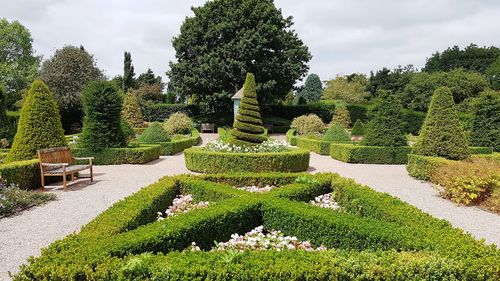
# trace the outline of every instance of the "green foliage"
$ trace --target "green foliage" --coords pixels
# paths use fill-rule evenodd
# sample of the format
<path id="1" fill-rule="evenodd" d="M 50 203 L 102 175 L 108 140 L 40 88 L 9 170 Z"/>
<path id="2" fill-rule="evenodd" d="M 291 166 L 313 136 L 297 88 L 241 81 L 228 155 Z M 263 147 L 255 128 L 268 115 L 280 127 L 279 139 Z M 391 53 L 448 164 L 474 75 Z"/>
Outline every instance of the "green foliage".
<path id="1" fill-rule="evenodd" d="M 263 106 L 262 110 L 264 115 L 270 115 L 290 120 L 303 115 L 314 114 L 320 117 L 325 123 L 329 123 L 332 119 L 333 114 L 335 110 L 336 104 L 323 101 L 320 102 L 310 103 L 306 105 L 275 105 Z"/>
<path id="2" fill-rule="evenodd" d="M 354 136 L 363 136 L 365 132 L 365 126 L 362 120 L 360 119 L 358 119 L 355 123 L 352 129 L 351 134 Z"/>
<path id="3" fill-rule="evenodd" d="M 295 145 L 300 148 L 305 149 L 309 151 L 314 152 L 321 155 L 329 155 L 331 141 L 327 141 L 319 139 L 313 139 L 305 137 L 295 137 L 296 141 L 295 140 Z"/>
<path id="4" fill-rule="evenodd" d="M 447 87 L 440 87 L 435 91 L 423 126 L 421 130 L 420 135 L 414 149 L 414 153 L 419 155 L 443 157 L 448 159 L 457 160 L 464 159 L 468 157 L 470 153 L 465 132 L 458 118 L 453 100 L 452 93 Z"/>
<path id="5" fill-rule="evenodd" d="M 480 93 L 488 87 L 488 83 L 485 77 L 478 73 L 465 71 L 462 69 L 457 69 L 449 72 L 435 72 L 433 73 L 423 72 L 415 74 L 405 88 L 402 94 L 402 101 L 404 106 L 411 109 L 422 111 L 427 111 L 431 98 L 435 90 L 440 87 L 445 86 L 449 88 L 453 94 L 453 98 L 456 103 L 462 103 L 465 99 L 477 97 Z"/>
<path id="6" fill-rule="evenodd" d="M 231 132 L 232 136 L 236 139 L 234 141 L 236 144 L 253 145 L 261 143 L 265 140 L 264 131 L 265 133 L 261 117 L 259 104 L 257 96 L 254 74 L 247 73 L 240 105 L 234 121 L 233 128 Z"/>
<path id="7" fill-rule="evenodd" d="M 48 88 L 41 80 L 37 80 L 32 83 L 22 108 L 17 131 L 13 143 L 12 147 L 4 162 L 10 162 L 15 161 L 32 159 L 36 157 L 37 150 L 46 148 L 63 146 L 67 145 L 61 123 L 61 121 L 56 102 Z"/>
<path id="8" fill-rule="evenodd" d="M 143 85 L 152 85 L 159 84 L 163 86 L 163 84 L 161 76 L 155 76 L 154 72 L 149 68 L 148 67 L 147 71 L 139 75 L 136 81 L 139 86 L 139 87 Z"/>
<path id="9" fill-rule="evenodd" d="M 4 164 L 0 164 L 0 179 L 8 186 L 13 185 L 17 185 L 21 189 L 36 189 L 40 187 L 40 169 L 38 159 L 31 159 L 33 160 L 16 161 Z"/>
<path id="10" fill-rule="evenodd" d="M 330 124 L 330 126 L 337 124 L 341 125 L 343 128 L 348 129 L 349 129 L 351 125 L 351 121 L 349 113 L 349 111 L 345 108 L 337 106 L 336 110 L 335 108 L 335 113 Z"/>
<path id="11" fill-rule="evenodd" d="M 439 157 L 425 156 L 414 154 L 408 154 L 408 164 L 406 168 L 408 172 L 411 176 L 421 180 L 430 180 L 431 176 L 435 171 L 437 169 L 442 166 L 452 162 L 453 161 L 443 158 Z"/>
<path id="12" fill-rule="evenodd" d="M 351 141 L 351 137 L 349 133 L 341 124 L 334 122 L 327 130 L 324 135 L 323 137 L 323 141 L 332 142 L 349 142 Z"/>
<path id="13" fill-rule="evenodd" d="M 488 47 L 479 47 L 475 44 L 471 44 L 462 50 L 457 46 L 450 47 L 441 53 L 437 52 L 432 55 L 427 61 L 423 71 L 429 72 L 444 71 L 448 71 L 460 68 L 471 71 L 475 71 L 481 73 L 485 73 L 486 68 L 493 63 L 496 59 L 500 57 L 500 49 L 494 46 Z"/>
<path id="14" fill-rule="evenodd" d="M 136 137 L 136 133 L 133 127 L 132 126 L 126 119 L 122 118 L 121 119 L 121 124 L 120 122 L 121 129 L 125 138 L 127 142 L 127 143 L 132 140 Z"/>
<path id="15" fill-rule="evenodd" d="M 183 136 L 179 138 L 175 138 L 168 142 L 163 142 L 158 144 L 161 146 L 161 155 L 173 155 L 183 151 L 186 149 L 199 144 L 201 140 L 201 138 L 199 132 L 195 129 L 193 129 L 190 136 L 186 137 Z"/>
<path id="16" fill-rule="evenodd" d="M 374 114 L 373 118 L 369 121 L 365 129 L 365 133 L 363 141 L 363 144 L 369 146 L 382 146 L 389 147 L 406 146 L 407 142 L 406 137 L 403 131 L 403 122 L 401 116 L 401 112 L 402 108 L 399 99 L 393 95 L 383 95 L 380 101 L 373 110 Z"/>
<path id="17" fill-rule="evenodd" d="M 177 104 L 145 104 L 142 108 L 143 117 L 145 121 L 150 122 L 162 122 L 169 118 L 173 114 L 177 112 L 182 112 L 187 114 L 191 116 L 198 115 L 200 111 L 198 107 L 193 105 Z"/>
<path id="18" fill-rule="evenodd" d="M 500 54 L 497 59 L 486 69 L 485 74 L 491 86 L 494 90 L 500 90 Z"/>
<path id="19" fill-rule="evenodd" d="M 125 51 L 124 54 L 124 72 L 122 84 L 122 89 L 125 93 L 126 92 L 130 89 L 131 89 L 135 88 L 136 84 L 135 76 L 134 67 L 132 64 L 132 60 L 130 52 Z"/>
<path id="20" fill-rule="evenodd" d="M 29 30 L 17 21 L 9 21 L 4 18 L 0 18 L 0 85 L 6 86 L 6 104 L 7 108 L 12 109 L 17 101 L 22 99 L 21 92 L 26 89 L 36 76 L 40 62 L 41 57 L 34 55 L 34 50 L 32 46 L 32 38 Z"/>
<path id="21" fill-rule="evenodd" d="M 0 140 L 4 139 L 8 141 L 9 143 L 12 139 L 14 134 L 15 134 L 14 129 L 14 125 L 11 119 L 7 116 L 6 111 L 7 103 L 5 90 L 0 84 Z M 0 145 L 2 148 L 3 146 L 4 145 Z"/>
<path id="22" fill-rule="evenodd" d="M 303 87 L 299 93 L 298 94 L 299 97 L 303 97 L 307 102 L 316 102 L 320 100 L 322 95 L 323 90 L 323 86 L 321 81 L 318 75 L 316 74 L 310 74 L 307 78 Z"/>
<path id="23" fill-rule="evenodd" d="M 338 100 L 349 103 L 366 103 L 370 97 L 370 93 L 366 91 L 367 86 L 368 82 L 365 76 L 358 74 L 354 74 L 350 76 L 338 76 L 332 80 L 326 81 L 326 86 L 323 93 L 322 99 L 327 100 Z"/>
<path id="24" fill-rule="evenodd" d="M 412 148 L 407 146 L 391 147 L 371 146 L 367 146 L 352 144 L 337 144 L 335 143 L 330 145 L 330 156 L 337 160 L 349 163 L 378 164 L 406 164 L 408 161 L 408 156 L 411 152 Z"/>
<path id="25" fill-rule="evenodd" d="M 173 114 L 164 122 L 163 126 L 167 133 L 172 136 L 172 135 L 181 134 L 189 134 L 191 131 L 193 127 L 193 122 L 185 113 L 179 112 L 177 112 Z"/>
<path id="26" fill-rule="evenodd" d="M 129 91 L 125 96 L 123 104 L 121 113 L 123 118 L 131 125 L 135 128 L 140 128 L 145 126 L 140 106 L 139 101 L 135 93 Z"/>
<path id="27" fill-rule="evenodd" d="M 146 83 L 141 85 L 138 89 L 133 91 L 140 99 L 143 105 L 144 104 L 158 103 L 163 101 L 165 96 L 163 92 L 164 85 L 160 83 L 150 84 Z"/>
<path id="28" fill-rule="evenodd" d="M 291 129 L 286 132 L 286 139 L 287 143 L 293 146 L 296 146 L 297 144 L 297 137 L 295 135 L 295 129 Z"/>
<path id="29" fill-rule="evenodd" d="M 275 7 L 274 2 L 270 0 L 219 0 L 207 2 L 202 6 L 193 8 L 194 16 L 186 18 L 180 28 L 180 34 L 173 39 L 172 43 L 176 53 L 176 62 L 170 62 L 170 71 L 166 74 L 170 77 L 169 90 L 178 94 L 183 98 L 193 95 L 202 100 L 216 93 L 234 93 L 234 89 L 239 89 L 244 82 L 244 78 L 240 74 L 250 72 L 254 74 L 261 103 L 282 99 L 292 88 L 296 80 L 301 79 L 308 71 L 307 63 L 312 59 L 309 51 L 293 29 L 292 17 L 283 17 L 281 10 Z M 230 100 L 226 100 L 226 104 L 230 104 Z"/>
<path id="30" fill-rule="evenodd" d="M 112 82 L 102 81 L 95 81 L 86 86 L 83 92 L 83 103 L 85 115 L 83 125 L 83 129 L 79 139 L 79 144 L 81 147 L 91 151 L 99 151 L 107 148 L 122 147 L 126 146 L 126 138 L 122 129 L 121 122 L 122 99 Z"/>
<path id="31" fill-rule="evenodd" d="M 372 95 L 377 96 L 377 92 L 380 90 L 385 90 L 390 91 L 393 93 L 401 93 L 410 81 L 412 77 L 417 71 L 413 65 L 408 65 L 403 67 L 399 66 L 391 70 L 385 67 L 373 74 L 373 72 L 370 73 L 369 84 L 370 91 Z"/>
<path id="32" fill-rule="evenodd" d="M 170 138 L 167 133 L 165 129 L 163 128 L 162 124 L 158 122 L 153 122 L 155 123 L 150 124 L 148 128 L 145 129 L 143 133 L 139 136 L 138 140 L 142 143 L 154 143 L 169 142 Z"/>
<path id="33" fill-rule="evenodd" d="M 500 151 L 500 92 L 491 91 L 487 91 L 481 95 L 476 102 L 474 121 L 473 122 L 471 136 L 471 144 L 477 146 L 492 147 L 496 152 Z"/>
<path id="34" fill-rule="evenodd" d="M 160 145 L 142 145 L 137 147 L 129 147 L 107 148 L 96 151 L 95 149 L 75 148 L 72 149 L 72 153 L 74 157 L 96 157 L 93 161 L 94 165 L 110 165 L 133 164 L 144 164 L 152 161 L 158 159 L 162 152 Z"/>
<path id="35" fill-rule="evenodd" d="M 294 129 L 297 133 L 299 135 L 306 135 L 312 133 L 322 133 L 324 129 L 325 126 L 323 122 L 317 115 L 313 114 L 308 114 L 310 115 L 305 115 L 294 118 L 292 122 L 290 127 Z"/>
<path id="36" fill-rule="evenodd" d="M 0 218 L 14 214 L 28 208 L 38 205 L 42 204 L 55 199 L 56 195 L 52 193 L 45 193 L 29 191 L 21 190 L 19 188 L 0 188 Z"/>

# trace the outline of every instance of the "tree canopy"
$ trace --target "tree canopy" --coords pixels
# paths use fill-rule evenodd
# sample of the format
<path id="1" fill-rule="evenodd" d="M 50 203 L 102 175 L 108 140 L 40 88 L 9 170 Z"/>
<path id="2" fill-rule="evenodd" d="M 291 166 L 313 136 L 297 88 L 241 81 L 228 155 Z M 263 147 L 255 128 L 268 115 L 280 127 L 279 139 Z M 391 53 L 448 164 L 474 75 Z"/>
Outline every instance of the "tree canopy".
<path id="1" fill-rule="evenodd" d="M 370 93 L 366 90 L 368 82 L 365 76 L 357 73 L 346 76 L 338 76 L 334 79 L 327 81 L 325 89 L 324 88 L 322 99 L 329 100 L 338 100 L 343 101 L 349 103 L 364 103 L 370 98 Z"/>
<path id="2" fill-rule="evenodd" d="M 488 47 L 479 47 L 475 44 L 471 44 L 463 49 L 461 49 L 457 46 L 450 47 L 441 53 L 437 52 L 432 55 L 427 61 L 423 71 L 429 72 L 444 71 L 449 71 L 455 69 L 461 68 L 466 70 L 484 73 L 487 68 L 500 56 L 500 49 L 494 46 Z"/>
<path id="3" fill-rule="evenodd" d="M 394 93 L 399 93 L 403 91 L 405 87 L 410 81 L 412 77 L 417 71 L 412 64 L 405 66 L 399 66 L 391 70 L 385 67 L 375 73 L 371 72 L 369 80 L 369 89 L 372 95 L 377 96 L 377 91 L 382 90 L 388 90 Z"/>
<path id="4" fill-rule="evenodd" d="M 303 87 L 298 94 L 299 97 L 303 97 L 308 102 L 315 102 L 320 100 L 323 92 L 323 86 L 321 81 L 318 75 L 313 73 L 309 75 L 308 76 Z"/>
<path id="5" fill-rule="evenodd" d="M 124 73 L 122 83 L 123 83 L 122 88 L 123 91 L 126 92 L 130 89 L 135 87 L 136 82 L 135 80 L 135 76 L 134 67 L 132 63 L 132 60 L 130 52 L 124 52 Z"/>
<path id="6" fill-rule="evenodd" d="M 494 90 L 500 90 L 500 55 L 486 70 L 485 74 L 491 86 Z"/>

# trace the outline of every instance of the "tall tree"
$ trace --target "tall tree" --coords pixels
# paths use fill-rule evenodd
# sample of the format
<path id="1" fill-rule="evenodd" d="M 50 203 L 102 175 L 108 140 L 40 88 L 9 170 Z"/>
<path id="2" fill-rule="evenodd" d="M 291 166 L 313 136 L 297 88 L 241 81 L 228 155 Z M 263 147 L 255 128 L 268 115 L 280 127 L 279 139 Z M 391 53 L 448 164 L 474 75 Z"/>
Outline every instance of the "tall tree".
<path id="1" fill-rule="evenodd" d="M 377 91 L 382 90 L 387 90 L 393 93 L 400 93 L 404 90 L 405 86 L 409 83 L 412 77 L 417 71 L 412 64 L 405 66 L 399 66 L 391 70 L 385 67 L 375 73 L 371 72 L 369 80 L 369 89 L 372 95 L 377 96 Z"/>
<path id="2" fill-rule="evenodd" d="M 311 56 L 307 48 L 292 28 L 293 24 L 292 17 L 284 18 L 280 9 L 276 8 L 272 0 L 217 0 L 206 2 L 203 6 L 192 8 L 195 17 L 186 18 L 180 29 L 180 35 L 173 39 L 173 46 L 176 51 L 176 62 L 170 62 L 170 71 L 166 74 L 170 77 L 169 88 L 183 98 L 191 96 L 203 100 L 215 93 L 226 93 L 233 94 L 243 85 L 245 73 L 249 72 L 254 73 L 260 101 L 269 101 L 283 98 L 292 88 L 297 79 L 302 79 L 308 70 L 307 64 L 310 60 Z"/>
<path id="3" fill-rule="evenodd" d="M 312 102 L 319 101 L 321 98 L 323 90 L 323 86 L 321 81 L 318 75 L 313 73 L 308 76 L 304 85 L 304 86 L 299 93 L 299 97 L 304 97 L 308 102 Z"/>
<path id="4" fill-rule="evenodd" d="M 139 75 L 136 81 L 137 82 L 137 86 L 141 86 L 147 84 L 151 85 L 156 84 L 158 83 L 163 84 L 162 79 L 160 76 L 155 76 L 154 72 L 149 68 L 148 67 L 147 71 Z"/>
<path id="5" fill-rule="evenodd" d="M 26 89 L 35 77 L 40 63 L 41 57 L 34 55 L 34 51 L 32 45 L 32 38 L 29 30 L 17 21 L 10 22 L 4 18 L 0 18 L 0 84 L 4 85 L 6 89 L 6 106 L 11 109 L 15 102 L 22 98 L 21 94 L 22 90 Z"/>
<path id="6" fill-rule="evenodd" d="M 448 71 L 460 68 L 471 71 L 477 71 L 475 72 L 485 73 L 486 68 L 500 56 L 500 48 L 494 46 L 488 47 L 479 47 L 473 43 L 461 50 L 458 46 L 454 46 L 445 50 L 441 53 L 437 52 L 432 55 L 427 61 L 423 71 L 429 72 L 444 71 Z"/>
<path id="7" fill-rule="evenodd" d="M 347 76 L 338 76 L 334 79 L 327 81 L 325 89 L 324 88 L 322 99 L 331 100 L 338 100 L 343 101 L 349 103 L 364 103 L 370 98 L 370 93 L 366 90 L 367 86 L 367 80 L 365 76 L 359 74 L 353 75 L 352 74 Z"/>
<path id="8" fill-rule="evenodd" d="M 130 89 L 135 87 L 135 76 L 134 67 L 132 63 L 132 60 L 130 52 L 125 51 L 124 54 L 124 67 L 123 84 L 122 88 L 124 92 L 126 92 Z"/>
<path id="9" fill-rule="evenodd" d="M 494 90 L 500 90 L 500 55 L 486 70 L 485 74 L 491 86 Z"/>

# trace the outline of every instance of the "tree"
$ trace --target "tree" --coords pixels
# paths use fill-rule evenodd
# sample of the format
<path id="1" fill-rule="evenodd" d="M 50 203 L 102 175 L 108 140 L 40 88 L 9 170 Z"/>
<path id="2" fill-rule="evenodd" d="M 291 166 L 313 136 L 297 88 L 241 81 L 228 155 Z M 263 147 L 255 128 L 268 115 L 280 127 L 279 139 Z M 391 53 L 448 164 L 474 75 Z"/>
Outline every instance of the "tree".
<path id="1" fill-rule="evenodd" d="M 122 147 L 126 145 L 126 139 L 122 129 L 121 120 L 122 98 L 118 91 L 114 86 L 112 82 L 106 81 L 93 81 L 84 88 L 82 97 L 85 116 L 84 117 L 82 133 L 80 135 L 79 145 L 84 148 L 94 151 L 99 151 L 107 148 L 118 147 Z"/>
<path id="2" fill-rule="evenodd" d="M 233 126 L 233 130 L 231 130 L 231 134 L 235 139 L 235 144 L 252 145 L 262 143 L 266 138 L 264 135 L 264 129 L 260 113 L 259 105 L 256 90 L 255 79 L 253 74 L 249 73 L 248 72 L 243 89 L 243 94 L 239 108 Z"/>
<path id="3" fill-rule="evenodd" d="M 163 89 L 163 84 L 161 83 L 155 83 L 151 84 L 147 83 L 143 83 L 138 89 L 133 91 L 143 104 L 146 100 L 147 101 L 155 103 L 162 102 L 164 98 Z"/>
<path id="4" fill-rule="evenodd" d="M 435 92 L 432 98 L 426 118 L 420 132 L 420 135 L 412 152 L 420 155 L 442 157 L 454 160 L 461 160 L 467 158 L 470 154 L 465 131 L 460 123 L 453 99 L 452 92 L 448 87 L 439 87 Z"/>
<path id="5" fill-rule="evenodd" d="M 7 106 L 6 95 L 4 88 L 0 85 L 0 140 L 5 139 L 9 142 L 12 140 L 14 127 L 12 122 L 9 118 L 6 113 Z"/>
<path id="6" fill-rule="evenodd" d="M 486 69 L 485 74 L 491 86 L 494 90 L 500 90 L 500 56 Z"/>
<path id="7" fill-rule="evenodd" d="M 159 76 L 155 76 L 154 72 L 149 68 L 148 67 L 147 71 L 139 75 L 136 81 L 138 86 L 140 87 L 141 85 L 150 84 L 148 85 L 158 84 L 158 83 L 163 85 L 162 78 Z"/>
<path id="8" fill-rule="evenodd" d="M 367 79 L 362 75 L 347 77 L 349 76 L 337 76 L 335 79 L 327 81 L 325 89 L 323 93 L 322 99 L 327 100 L 338 100 L 343 101 L 349 103 L 364 103 L 369 99 L 370 93 L 366 91 L 367 85 Z"/>
<path id="9" fill-rule="evenodd" d="M 437 52 L 433 54 L 430 58 L 428 58 L 425 66 L 422 70 L 426 72 L 431 72 L 448 71 L 461 68 L 462 69 L 481 73 L 485 73 L 486 68 L 494 62 L 500 55 L 500 49 L 494 46 L 488 47 L 479 47 L 473 43 L 461 50 L 457 45 L 447 49 L 441 53 Z"/>
<path id="10" fill-rule="evenodd" d="M 128 92 L 125 97 L 122 108 L 122 117 L 134 128 L 140 128 L 144 127 L 144 122 L 143 117 L 138 98 L 133 92 Z"/>
<path id="11" fill-rule="evenodd" d="M 125 51 L 124 54 L 124 67 L 123 84 L 122 89 L 125 93 L 126 92 L 130 89 L 136 88 L 135 87 L 136 83 L 135 78 L 134 66 L 133 66 L 130 52 Z"/>
<path id="12" fill-rule="evenodd" d="M 401 93 L 404 89 L 406 85 L 410 82 L 411 78 L 417 71 L 413 65 L 408 65 L 403 67 L 399 66 L 391 70 L 385 67 L 375 73 L 371 72 L 369 80 L 369 89 L 372 95 L 376 97 L 378 91 L 382 90 L 386 90 L 390 91 L 394 93 Z"/>
<path id="13" fill-rule="evenodd" d="M 17 21 L 10 22 L 4 18 L 0 18 L 0 84 L 4 85 L 6 89 L 6 104 L 7 108 L 12 108 L 16 102 L 22 98 L 21 93 L 23 89 L 26 89 L 35 77 L 40 63 L 41 57 L 34 55 L 34 51 L 32 45 L 32 38 L 29 30 Z"/>
<path id="14" fill-rule="evenodd" d="M 102 71 L 97 68 L 94 58 L 83 47 L 65 46 L 63 48 L 56 50 L 53 56 L 49 59 L 43 62 L 39 75 L 40 77 L 48 86 L 53 92 L 61 114 L 64 129 L 68 132 L 72 124 L 76 122 L 80 123 L 83 115 L 81 100 L 82 88 L 91 81 L 98 80 L 104 78 Z"/>
<path id="15" fill-rule="evenodd" d="M 217 0 L 205 2 L 204 6 L 193 8 L 194 17 L 186 18 L 180 29 L 180 35 L 173 39 L 173 46 L 176 52 L 176 62 L 170 62 L 170 69 L 167 73 L 170 79 L 169 86 L 169 92 L 173 92 L 185 99 L 190 96 L 198 96 L 200 102 L 215 93 L 235 93 L 244 82 L 244 76 L 246 72 L 254 73 L 260 101 L 265 102 L 280 100 L 291 90 L 297 79 L 302 79 L 308 70 L 307 64 L 310 60 L 311 56 L 307 48 L 294 31 L 292 17 L 284 18 L 280 9 L 276 8 L 272 0 Z"/>
<path id="16" fill-rule="evenodd" d="M 304 97 L 307 101 L 308 102 L 315 102 L 320 100 L 322 95 L 323 90 L 323 86 L 321 81 L 318 75 L 314 74 L 310 74 L 307 78 L 303 88 L 302 89 L 298 94 L 300 97 Z"/>
<path id="17" fill-rule="evenodd" d="M 35 80 L 32 84 L 29 90 L 22 107 L 17 132 L 15 136 L 11 150 L 4 160 L 8 162 L 32 159 L 36 157 L 37 150 L 53 147 L 65 146 L 67 145 L 57 105 L 47 85 L 42 80 Z"/>
<path id="18" fill-rule="evenodd" d="M 350 128 L 351 121 L 350 117 L 349 112 L 346 108 L 341 107 L 337 107 L 335 110 L 335 112 L 331 122 L 331 124 L 338 124 L 342 126 L 342 127 L 346 129 Z"/>
<path id="19" fill-rule="evenodd" d="M 475 109 L 475 115 L 472 127 L 471 140 L 472 145 L 477 146 L 492 147 L 496 152 L 500 151 L 500 92 L 490 91 L 486 91 L 477 99 Z"/>
<path id="20" fill-rule="evenodd" d="M 407 145 L 407 141 L 403 129 L 403 121 L 401 115 L 402 106 L 400 101 L 397 97 L 386 92 L 380 97 L 381 101 L 377 103 L 373 110 L 373 118 L 368 123 L 365 129 L 363 144 L 369 146 L 375 146 L 394 147 Z"/>

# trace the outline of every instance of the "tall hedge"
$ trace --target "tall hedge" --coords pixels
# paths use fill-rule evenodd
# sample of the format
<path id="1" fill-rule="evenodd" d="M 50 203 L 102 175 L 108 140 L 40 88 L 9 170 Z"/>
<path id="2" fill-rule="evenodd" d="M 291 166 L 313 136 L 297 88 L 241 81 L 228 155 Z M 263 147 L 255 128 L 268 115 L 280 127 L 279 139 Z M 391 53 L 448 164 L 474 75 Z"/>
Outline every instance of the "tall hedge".
<path id="1" fill-rule="evenodd" d="M 439 87 L 433 94 L 429 109 L 418 139 L 413 152 L 420 155 L 442 157 L 453 160 L 459 160 L 467 158 L 470 153 L 465 132 L 459 119 L 455 106 L 452 93 L 450 89 L 446 87 Z"/>
<path id="2" fill-rule="evenodd" d="M 0 85 L 0 140 L 2 139 L 6 139 L 9 141 L 11 140 L 13 133 L 13 125 L 9 117 L 7 116 L 6 111 L 6 106 L 7 102 L 6 101 L 6 93 L 4 88 Z"/>
<path id="3" fill-rule="evenodd" d="M 369 146 L 375 146 L 394 147 L 407 145 L 407 141 L 403 129 L 403 123 L 401 113 L 402 106 L 398 98 L 394 95 L 387 94 L 382 97 L 382 101 L 375 106 L 373 118 L 369 121 L 365 129 L 363 144 Z"/>
<path id="4" fill-rule="evenodd" d="M 122 147 L 126 145 L 126 139 L 121 126 L 121 120 L 122 98 L 119 94 L 113 83 L 108 81 L 95 81 L 87 85 L 83 92 L 83 105 L 85 114 L 82 131 L 79 143 L 81 147 L 94 151 L 98 151 L 106 148 L 117 147 Z"/>
<path id="5" fill-rule="evenodd" d="M 261 117 L 259 105 L 257 97 L 254 74 L 248 73 L 244 84 L 243 95 L 233 126 L 234 128 L 231 133 L 235 139 L 236 143 L 247 145 L 252 145 L 261 143 L 266 139 L 264 135 L 264 129 Z"/>
<path id="6" fill-rule="evenodd" d="M 142 113 L 138 98 L 136 94 L 132 92 L 128 92 L 125 96 L 122 109 L 122 117 L 126 120 L 135 128 L 140 128 L 144 127 L 144 122 Z"/>
<path id="7" fill-rule="evenodd" d="M 472 127 L 471 137 L 471 141 L 474 146 L 492 147 L 496 151 L 500 151 L 500 92 L 491 91 L 487 91 L 478 98 L 475 110 L 475 115 Z"/>
<path id="8" fill-rule="evenodd" d="M 12 147 L 9 153 L 3 161 L 8 162 L 32 159 L 36 157 L 37 150 L 46 148 L 63 146 L 67 145 L 57 105 L 52 94 L 46 84 L 40 80 L 35 80 L 32 84 L 24 101 L 21 111 L 17 132 L 14 139 Z"/>

